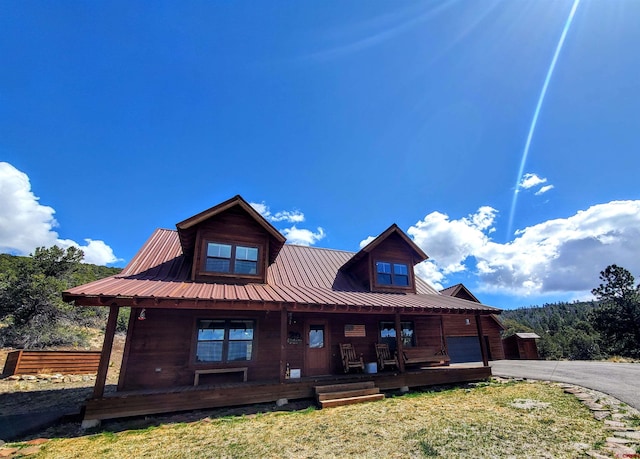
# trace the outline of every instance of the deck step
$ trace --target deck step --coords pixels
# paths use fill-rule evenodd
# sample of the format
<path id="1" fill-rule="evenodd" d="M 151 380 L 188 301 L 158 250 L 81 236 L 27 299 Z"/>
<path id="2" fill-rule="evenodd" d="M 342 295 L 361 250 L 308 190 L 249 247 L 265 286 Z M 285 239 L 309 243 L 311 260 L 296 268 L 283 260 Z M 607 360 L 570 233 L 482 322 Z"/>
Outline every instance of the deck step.
<path id="1" fill-rule="evenodd" d="M 341 406 L 374 401 L 381 400 L 385 398 L 384 394 L 380 393 L 376 394 L 362 396 L 342 398 L 322 401 L 318 402 L 320 403 L 321 408 L 325 408 Z"/>
<path id="2" fill-rule="evenodd" d="M 338 392 L 343 391 L 363 389 L 374 388 L 376 383 L 372 381 L 364 381 L 362 382 L 348 383 L 317 386 L 314 387 L 316 394 L 319 394 L 331 392 Z"/>
<path id="3" fill-rule="evenodd" d="M 363 381 L 361 382 L 336 384 L 314 387 L 316 394 L 317 401 L 321 408 L 325 408 L 374 401 L 384 399 L 384 394 L 381 394 L 379 388 L 375 386 L 375 382 L 371 381 Z"/>
<path id="4" fill-rule="evenodd" d="M 317 394 L 317 399 L 319 402 L 324 401 L 335 399 L 339 399 L 356 397 L 380 394 L 379 388 L 375 387 L 372 388 L 359 389 L 351 390 L 346 390 L 333 392 L 329 392 Z"/>

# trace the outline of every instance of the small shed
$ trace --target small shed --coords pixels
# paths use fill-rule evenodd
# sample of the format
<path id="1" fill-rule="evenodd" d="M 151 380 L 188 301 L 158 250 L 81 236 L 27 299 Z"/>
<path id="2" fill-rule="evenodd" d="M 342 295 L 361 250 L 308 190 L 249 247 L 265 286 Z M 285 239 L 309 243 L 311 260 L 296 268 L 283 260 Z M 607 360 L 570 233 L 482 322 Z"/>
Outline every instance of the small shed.
<path id="1" fill-rule="evenodd" d="M 539 358 L 536 340 L 541 337 L 534 333 L 516 333 L 503 339 L 503 344 L 504 354 L 506 359 L 538 360 Z"/>

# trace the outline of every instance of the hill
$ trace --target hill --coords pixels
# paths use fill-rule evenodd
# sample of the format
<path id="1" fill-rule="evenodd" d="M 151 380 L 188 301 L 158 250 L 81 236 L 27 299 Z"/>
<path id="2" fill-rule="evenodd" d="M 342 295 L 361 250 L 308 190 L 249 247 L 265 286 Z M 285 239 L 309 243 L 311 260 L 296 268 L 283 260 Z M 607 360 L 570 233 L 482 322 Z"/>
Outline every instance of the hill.
<path id="1" fill-rule="evenodd" d="M 501 319 L 506 328 L 504 336 L 509 336 L 517 332 L 533 332 L 539 335 L 538 348 L 541 358 L 552 359 L 558 359 L 562 358 L 580 360 L 589 360 L 603 357 L 600 342 L 600 335 L 594 328 L 592 324 L 592 312 L 601 306 L 596 302 L 578 302 L 570 303 L 560 302 L 541 306 L 528 307 L 503 311 Z"/>
<path id="2" fill-rule="evenodd" d="M 81 250 L 71 247 L 65 250 L 55 246 L 49 248 L 38 248 L 32 256 L 26 257 L 0 254 L 0 347 L 37 348 L 52 346 L 87 346 L 90 335 L 89 328 L 104 328 L 108 311 L 104 308 L 77 308 L 62 301 L 61 292 L 69 288 L 119 273 L 122 269 L 82 263 L 83 254 Z M 126 326 L 128 310 L 124 310 L 120 319 L 120 327 Z"/>

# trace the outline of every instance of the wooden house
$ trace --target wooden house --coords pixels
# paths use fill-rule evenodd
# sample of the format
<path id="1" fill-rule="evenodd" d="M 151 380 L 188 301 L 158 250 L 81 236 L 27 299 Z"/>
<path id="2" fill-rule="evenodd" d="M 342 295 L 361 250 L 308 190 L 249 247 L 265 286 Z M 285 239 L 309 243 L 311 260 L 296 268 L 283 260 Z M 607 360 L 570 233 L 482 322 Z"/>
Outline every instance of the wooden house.
<path id="1" fill-rule="evenodd" d="M 94 393 L 85 406 L 86 426 L 101 419 L 174 411 L 313 397 L 321 384 L 367 383 L 384 390 L 484 379 L 490 376 L 489 355 L 502 355 L 500 328 L 493 316 L 501 311 L 474 301 L 441 294 L 414 273 L 414 266 L 428 257 L 396 224 L 391 226 L 357 253 L 285 244 L 285 238 L 239 195 L 177 224 L 177 230 L 157 229 L 120 274 L 67 290 L 62 297 L 78 306 L 108 306 L 110 310 Z M 118 311 L 122 307 L 132 307 L 117 392 L 105 395 L 104 389 Z M 476 363 L 450 364 L 448 344 L 457 337 L 477 348 Z M 363 365 L 347 366 L 347 346 Z M 379 348 L 387 348 L 387 365 L 377 365 Z"/>

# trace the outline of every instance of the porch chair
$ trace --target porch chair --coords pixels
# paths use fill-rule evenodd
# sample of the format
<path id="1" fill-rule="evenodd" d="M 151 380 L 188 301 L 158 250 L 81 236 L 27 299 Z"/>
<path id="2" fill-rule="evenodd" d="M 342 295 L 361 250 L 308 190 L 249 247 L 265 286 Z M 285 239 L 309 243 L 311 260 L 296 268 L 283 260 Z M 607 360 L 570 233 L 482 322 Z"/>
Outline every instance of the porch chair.
<path id="1" fill-rule="evenodd" d="M 363 371 L 365 367 L 363 357 L 361 353 L 358 357 L 356 352 L 351 343 L 339 344 L 344 370 L 344 372 L 347 373 L 352 369 Z"/>
<path id="2" fill-rule="evenodd" d="M 386 368 L 394 366 L 397 370 L 399 368 L 397 352 L 392 355 L 389 349 L 388 344 L 384 343 L 376 343 L 375 345 L 376 357 L 377 355 L 378 368 L 382 371 Z"/>

